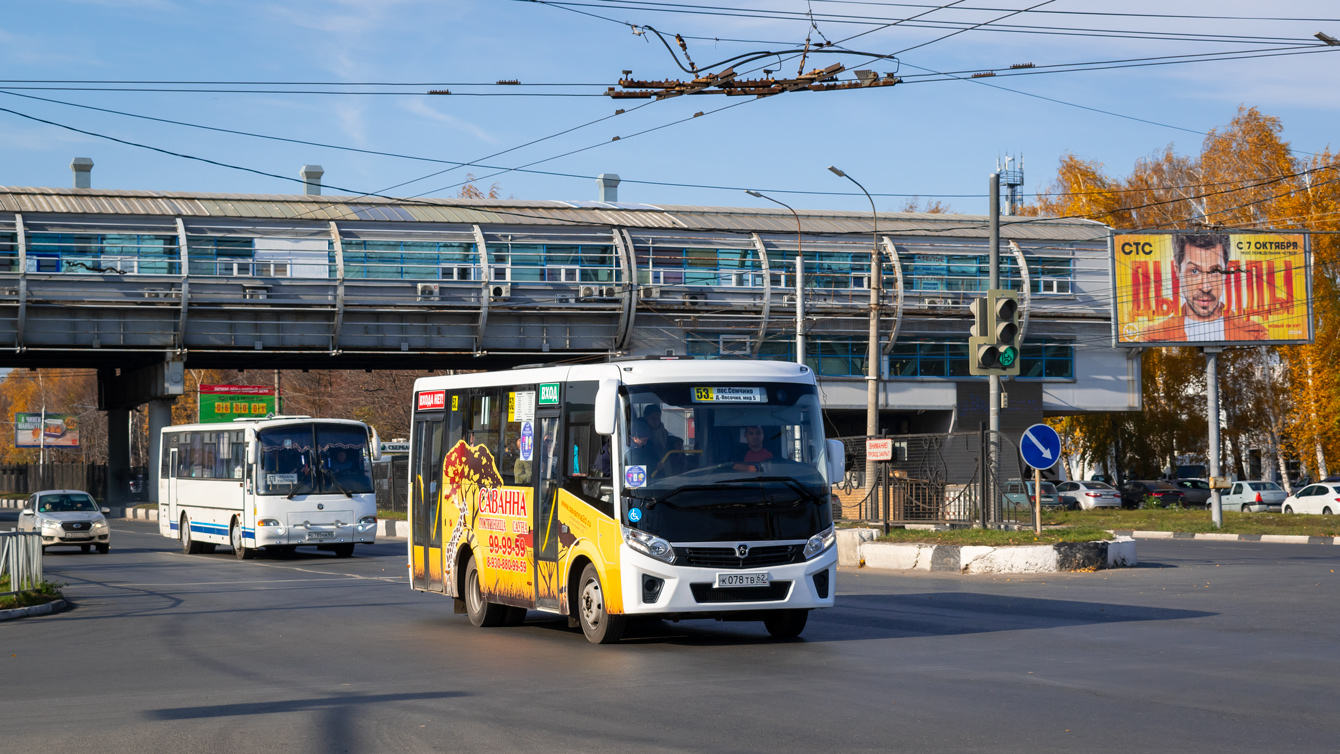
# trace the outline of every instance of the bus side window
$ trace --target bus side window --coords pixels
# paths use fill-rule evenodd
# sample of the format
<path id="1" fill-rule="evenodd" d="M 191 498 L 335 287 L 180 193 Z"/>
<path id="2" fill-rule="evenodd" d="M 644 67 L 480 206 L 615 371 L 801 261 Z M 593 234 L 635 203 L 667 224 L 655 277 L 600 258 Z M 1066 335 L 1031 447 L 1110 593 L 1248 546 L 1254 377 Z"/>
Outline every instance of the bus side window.
<path id="1" fill-rule="evenodd" d="M 174 443 L 176 435 L 171 433 L 162 433 L 160 443 L 160 479 L 166 479 L 172 477 L 172 470 L 170 467 L 170 450 Z"/>
<path id="2" fill-rule="evenodd" d="M 607 444 L 609 439 L 594 432 L 594 406 L 598 382 L 568 382 L 564 390 L 564 411 L 566 418 L 566 446 L 564 450 L 564 471 L 568 479 L 565 488 L 608 515 L 613 516 L 613 497 L 611 481 L 612 453 Z"/>
<path id="3" fill-rule="evenodd" d="M 489 449 L 496 462 L 499 458 L 501 434 L 501 405 L 499 388 L 484 388 L 471 398 L 471 410 L 466 432 L 467 442 L 473 446 L 482 445 Z"/>

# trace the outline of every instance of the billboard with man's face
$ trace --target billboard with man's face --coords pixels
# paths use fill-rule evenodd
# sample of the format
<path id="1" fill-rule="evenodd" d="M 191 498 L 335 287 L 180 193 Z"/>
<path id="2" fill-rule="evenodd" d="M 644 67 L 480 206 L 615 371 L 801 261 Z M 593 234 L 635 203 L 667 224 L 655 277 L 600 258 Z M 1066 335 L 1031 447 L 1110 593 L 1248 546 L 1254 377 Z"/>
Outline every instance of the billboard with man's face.
<path id="1" fill-rule="evenodd" d="M 1169 233 L 1165 234 L 1120 234 L 1113 236 L 1116 344 L 1121 345 L 1253 345 L 1312 342 L 1312 325 L 1307 234 L 1263 233 Z"/>

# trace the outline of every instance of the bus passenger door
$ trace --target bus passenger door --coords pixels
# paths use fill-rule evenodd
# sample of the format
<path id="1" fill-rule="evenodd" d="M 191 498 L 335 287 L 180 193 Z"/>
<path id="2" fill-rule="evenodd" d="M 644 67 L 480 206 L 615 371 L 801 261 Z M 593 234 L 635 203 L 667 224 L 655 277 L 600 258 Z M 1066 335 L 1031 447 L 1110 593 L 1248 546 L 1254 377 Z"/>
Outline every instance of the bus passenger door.
<path id="1" fill-rule="evenodd" d="M 172 526 L 178 522 L 174 519 L 172 504 L 176 499 L 177 447 L 167 448 L 167 462 L 165 467 L 160 466 L 160 474 L 158 516 L 160 533 L 164 536 L 171 537 L 176 534 Z"/>
<path id="2" fill-rule="evenodd" d="M 443 588 L 441 564 L 441 521 L 439 509 L 442 477 L 440 466 L 444 431 L 441 413 L 420 418 L 415 424 L 414 455 L 411 471 L 411 577 L 414 588 L 440 592 Z"/>
<path id="3" fill-rule="evenodd" d="M 556 514 L 557 503 L 556 497 L 562 481 L 561 457 L 563 444 L 560 433 L 560 413 L 556 410 L 542 410 L 536 414 L 533 467 L 537 472 L 532 474 L 538 489 L 532 525 L 536 591 L 535 606 L 538 610 L 556 612 L 560 609 L 559 594 L 562 577 L 558 570 L 559 536 L 560 523 Z"/>

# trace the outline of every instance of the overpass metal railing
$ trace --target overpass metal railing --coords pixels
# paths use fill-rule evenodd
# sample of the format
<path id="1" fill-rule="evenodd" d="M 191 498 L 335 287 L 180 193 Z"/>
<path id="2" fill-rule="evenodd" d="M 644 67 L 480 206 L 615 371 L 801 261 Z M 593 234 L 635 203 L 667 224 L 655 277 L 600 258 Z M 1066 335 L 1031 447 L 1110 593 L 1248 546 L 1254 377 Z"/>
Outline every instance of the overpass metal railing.
<path id="1" fill-rule="evenodd" d="M 43 553 L 40 532 L 0 532 L 0 584 L 7 584 L 7 589 L 0 590 L 0 596 L 7 596 L 35 588 L 43 582 Z"/>

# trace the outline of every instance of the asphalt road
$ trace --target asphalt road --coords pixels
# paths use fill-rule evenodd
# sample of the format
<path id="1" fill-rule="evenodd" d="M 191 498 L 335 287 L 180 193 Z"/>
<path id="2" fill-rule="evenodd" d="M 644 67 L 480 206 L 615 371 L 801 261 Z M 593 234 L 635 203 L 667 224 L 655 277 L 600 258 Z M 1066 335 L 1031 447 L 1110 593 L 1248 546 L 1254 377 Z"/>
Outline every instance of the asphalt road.
<path id="1" fill-rule="evenodd" d="M 443 598 L 407 589 L 402 542 L 379 544 L 343 561 L 324 554 L 238 562 L 229 554 L 182 556 L 149 523 L 114 521 L 112 554 L 49 550 L 48 573 L 67 584 L 75 609 L 59 615 L 0 623 L 0 752 L 123 752 L 716 751 L 1335 751 L 1340 740 L 1340 573 L 1340 546 L 1141 541 L 1138 569 L 1041 577 L 912 575 L 842 571 L 837 608 L 814 614 L 802 641 L 771 642 L 758 623 L 693 622 L 642 625 L 622 644 L 603 648 L 535 612 L 522 628 L 475 629 Z M 11 528 L 14 512 L 2 511 L 0 529 Z"/>

